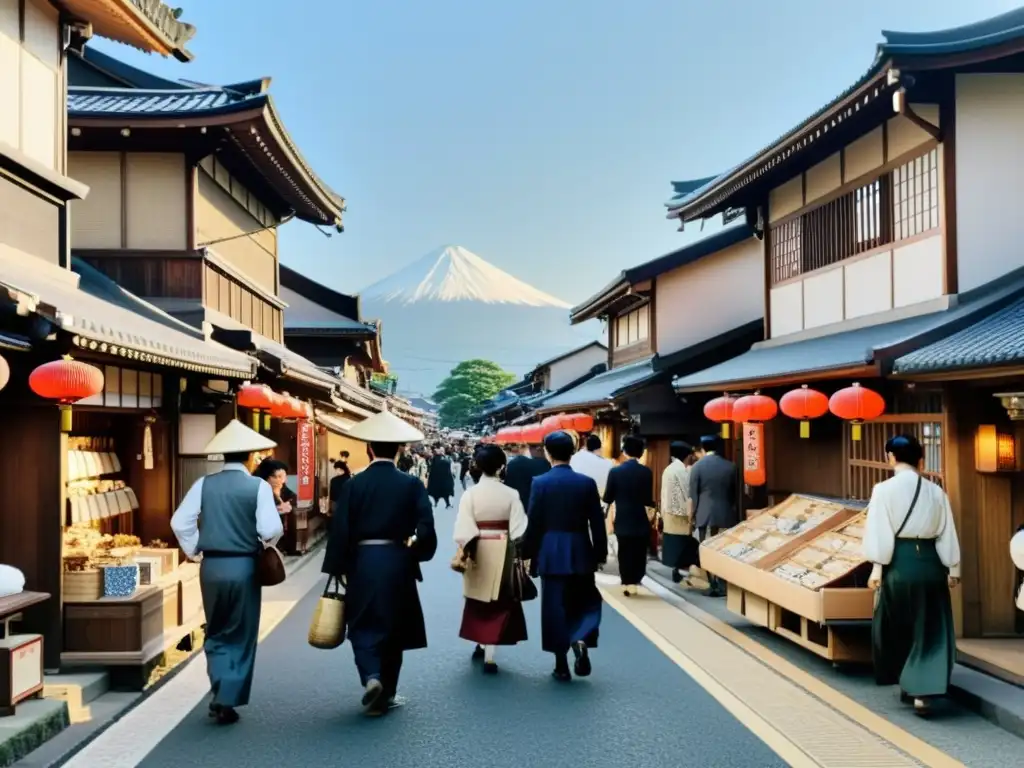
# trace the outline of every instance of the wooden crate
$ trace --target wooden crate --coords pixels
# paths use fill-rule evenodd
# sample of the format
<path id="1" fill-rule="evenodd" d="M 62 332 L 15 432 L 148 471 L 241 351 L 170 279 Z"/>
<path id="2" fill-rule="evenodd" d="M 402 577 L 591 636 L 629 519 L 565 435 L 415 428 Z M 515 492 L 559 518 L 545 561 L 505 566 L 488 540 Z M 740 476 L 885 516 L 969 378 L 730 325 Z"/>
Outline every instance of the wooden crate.
<path id="1" fill-rule="evenodd" d="M 103 663 L 103 656 L 122 655 L 133 660 L 142 657 L 152 643 L 163 637 L 163 590 L 158 587 L 141 587 L 133 596 L 125 598 L 102 598 L 98 600 L 64 604 L 64 653 L 84 653 L 97 654 L 97 663 Z"/>
<path id="2" fill-rule="evenodd" d="M 103 596 L 103 572 L 101 569 L 63 572 L 62 603 L 86 602 L 98 599 Z"/>
<path id="3" fill-rule="evenodd" d="M 178 625 L 186 625 L 198 614 L 202 612 L 203 606 L 201 590 L 199 580 L 199 565 L 194 563 L 185 563 L 178 569 L 179 581 L 179 608 Z"/>
<path id="4" fill-rule="evenodd" d="M 170 574 L 178 568 L 179 560 L 179 550 L 176 548 L 170 548 L 162 549 L 158 548 L 142 547 L 137 550 L 136 555 L 146 557 L 157 557 L 161 559 L 161 572 L 163 575 Z"/>

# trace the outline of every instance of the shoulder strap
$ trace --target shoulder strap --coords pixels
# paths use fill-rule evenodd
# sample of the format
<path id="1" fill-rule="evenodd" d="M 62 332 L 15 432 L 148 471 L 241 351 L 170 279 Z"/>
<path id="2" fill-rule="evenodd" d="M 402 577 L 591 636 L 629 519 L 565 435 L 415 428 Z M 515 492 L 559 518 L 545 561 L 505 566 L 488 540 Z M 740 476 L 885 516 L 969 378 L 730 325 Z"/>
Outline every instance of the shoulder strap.
<path id="1" fill-rule="evenodd" d="M 895 534 L 894 538 L 899 538 L 913 512 L 919 497 L 921 491 L 923 480 L 922 476 L 918 474 L 918 478 L 913 498 L 909 508 L 901 524 Z"/>

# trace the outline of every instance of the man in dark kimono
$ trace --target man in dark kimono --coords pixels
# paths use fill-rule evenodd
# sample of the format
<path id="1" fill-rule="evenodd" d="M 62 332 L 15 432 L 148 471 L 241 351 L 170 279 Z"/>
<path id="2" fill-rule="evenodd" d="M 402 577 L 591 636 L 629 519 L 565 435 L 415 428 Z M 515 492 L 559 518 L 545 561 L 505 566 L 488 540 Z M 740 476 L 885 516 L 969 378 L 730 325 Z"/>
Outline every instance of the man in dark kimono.
<path id="1" fill-rule="evenodd" d="M 261 612 L 261 586 L 256 573 L 257 557 L 261 550 L 261 542 L 277 540 L 284 532 L 272 489 L 267 482 L 249 473 L 246 467 L 253 453 L 275 448 L 273 441 L 235 420 L 214 436 L 205 449 L 206 455 L 222 455 L 225 463 L 221 471 L 201 478 L 192 485 L 171 519 L 171 527 L 182 549 L 189 558 L 201 561 L 199 579 L 206 622 L 204 649 L 213 699 L 210 705 L 210 715 L 223 725 L 234 724 L 239 718 L 236 708 L 248 704 L 252 683 Z"/>
<path id="2" fill-rule="evenodd" d="M 431 560 L 438 548 L 431 503 L 419 478 L 400 472 L 395 463 L 403 444 L 419 442 L 424 434 L 386 410 L 352 427 L 350 436 L 368 442 L 369 466 L 344 485 L 332 522 L 322 571 L 341 580 L 346 586 L 346 630 L 364 690 L 362 701 L 368 715 L 379 716 L 399 704 L 396 693 L 404 651 L 427 647 L 424 619 L 416 583 L 423 580 L 419 563 Z"/>
<path id="3" fill-rule="evenodd" d="M 449 510 L 452 506 L 451 501 L 454 494 L 454 477 L 451 462 L 445 454 L 442 448 L 438 447 L 435 451 L 429 466 L 427 486 L 427 494 L 435 506 L 439 500 L 444 499 Z"/>
<path id="4" fill-rule="evenodd" d="M 636 594 L 645 574 L 651 527 L 646 510 L 654 507 L 653 492 L 653 475 L 652 470 L 638 462 L 646 450 L 643 438 L 630 434 L 623 439 L 623 451 L 628 460 L 610 470 L 603 499 L 606 504 L 614 505 L 614 531 L 618 544 L 618 563 L 624 595 Z"/>
<path id="5" fill-rule="evenodd" d="M 693 508 L 692 518 L 697 529 L 699 541 L 703 541 L 723 530 L 739 524 L 738 493 L 738 470 L 735 464 L 721 455 L 724 446 L 720 437 L 712 435 L 700 438 L 704 456 L 692 466 L 690 477 L 690 497 Z M 706 594 L 713 597 L 721 597 L 725 595 L 724 585 L 718 577 L 709 574 L 710 588 Z"/>
<path id="6" fill-rule="evenodd" d="M 571 649 L 575 657 L 575 674 L 583 678 L 591 673 L 589 650 L 597 646 L 601 617 L 602 599 L 595 583 L 595 573 L 604 562 L 607 551 L 607 537 L 600 497 L 594 480 L 571 469 L 569 465 L 574 449 L 573 437 L 562 431 L 546 436 L 545 447 L 554 465 L 550 471 L 533 480 L 528 509 L 529 522 L 523 542 L 523 557 L 531 561 L 531 571 L 541 578 L 542 649 L 555 655 L 554 679 L 564 682 L 571 680 L 567 656 Z"/>
<path id="7" fill-rule="evenodd" d="M 519 494 L 525 510 L 528 508 L 532 484 L 535 478 L 547 473 L 552 467 L 551 463 L 546 459 L 544 446 L 529 446 L 529 455 L 525 451 L 508 462 L 505 473 L 505 485 L 514 488 Z"/>

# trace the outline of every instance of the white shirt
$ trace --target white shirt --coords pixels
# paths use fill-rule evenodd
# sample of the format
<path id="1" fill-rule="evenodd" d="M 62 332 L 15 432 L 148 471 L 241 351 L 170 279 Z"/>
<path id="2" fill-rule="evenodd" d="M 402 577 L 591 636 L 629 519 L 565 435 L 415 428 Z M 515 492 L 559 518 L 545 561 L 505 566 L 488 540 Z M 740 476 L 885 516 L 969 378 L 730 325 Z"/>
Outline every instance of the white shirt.
<path id="1" fill-rule="evenodd" d="M 688 516 L 690 496 L 689 490 L 690 468 L 683 461 L 673 458 L 663 472 L 661 487 L 661 513 L 679 516 Z"/>
<path id="2" fill-rule="evenodd" d="M 199 520 L 201 512 L 202 490 L 205 478 L 201 478 L 192 485 L 172 517 L 171 527 L 182 549 L 190 559 L 196 556 L 199 543 Z M 283 535 L 283 526 L 271 486 L 262 479 L 257 496 L 256 527 L 259 537 L 264 541 L 271 541 Z M 224 471 L 239 471 L 249 474 L 242 464 L 230 463 L 224 465 Z"/>
<path id="3" fill-rule="evenodd" d="M 599 494 L 602 498 L 605 490 L 609 473 L 614 464 L 611 460 L 589 450 L 584 450 L 572 455 L 569 464 L 573 470 L 594 480 L 598 487 Z"/>
<path id="4" fill-rule="evenodd" d="M 872 574 L 872 579 L 881 579 L 883 566 L 891 562 L 895 544 L 896 533 L 910 509 L 919 477 L 911 466 L 898 464 L 893 477 L 874 485 L 868 509 L 863 548 L 863 555 L 875 564 Z M 939 486 L 926 479 L 922 479 L 920 495 L 900 535 L 900 539 L 934 539 L 938 556 L 948 569 L 951 577 L 959 578 L 961 553 L 953 516 L 948 496 Z"/>
<path id="5" fill-rule="evenodd" d="M 478 524 L 482 522 L 509 522 L 509 538 L 515 540 L 524 535 L 528 524 L 528 519 L 517 491 L 505 485 L 498 479 L 484 475 L 478 484 L 468 489 L 461 498 L 454 528 L 453 540 L 461 546 L 480 535 L 481 531 Z"/>

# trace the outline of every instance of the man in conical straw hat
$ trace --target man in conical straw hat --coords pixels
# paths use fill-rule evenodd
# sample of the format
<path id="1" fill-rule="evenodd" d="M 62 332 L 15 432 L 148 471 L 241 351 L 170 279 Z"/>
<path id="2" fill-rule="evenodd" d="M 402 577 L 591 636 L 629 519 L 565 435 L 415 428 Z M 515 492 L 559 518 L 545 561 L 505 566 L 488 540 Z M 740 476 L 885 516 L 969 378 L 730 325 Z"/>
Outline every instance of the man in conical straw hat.
<path id="1" fill-rule="evenodd" d="M 171 526 L 183 551 L 192 559 L 201 559 L 200 582 L 206 620 L 205 652 L 213 697 L 209 713 L 221 724 L 230 724 L 238 721 L 236 707 L 248 704 L 253 675 L 261 608 L 261 587 L 256 573 L 257 557 L 262 548 L 261 542 L 272 542 L 284 533 L 272 489 L 265 481 L 250 474 L 246 467 L 253 453 L 273 449 L 276 443 L 235 419 L 213 437 L 204 450 L 207 455 L 223 455 L 224 466 L 221 471 L 199 479 L 192 486 L 172 517 Z"/>
<path id="2" fill-rule="evenodd" d="M 343 486 L 332 522 L 322 571 L 346 582 L 346 614 L 347 632 L 364 692 L 361 703 L 369 716 L 381 715 L 397 704 L 396 693 L 404 651 L 427 647 L 424 619 L 416 582 L 423 580 L 419 564 L 432 559 L 438 546 L 431 505 L 422 481 L 397 469 L 396 462 L 404 445 L 423 441 L 424 434 L 395 415 L 384 410 L 349 429 L 350 436 L 365 441 L 371 463 Z"/>

